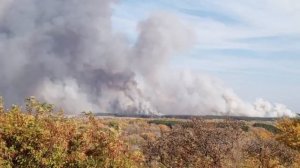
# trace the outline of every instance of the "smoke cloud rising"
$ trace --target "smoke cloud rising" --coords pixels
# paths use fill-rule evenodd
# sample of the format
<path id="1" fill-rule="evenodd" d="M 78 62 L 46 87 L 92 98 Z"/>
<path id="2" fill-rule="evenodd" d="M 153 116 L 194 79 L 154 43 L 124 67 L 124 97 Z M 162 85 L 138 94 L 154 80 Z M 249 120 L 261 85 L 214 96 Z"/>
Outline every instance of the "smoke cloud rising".
<path id="1" fill-rule="evenodd" d="M 242 101 L 232 90 L 225 87 L 220 80 L 201 74 L 196 74 L 190 71 L 181 71 L 170 69 L 169 62 L 172 56 L 191 48 L 196 40 L 192 30 L 173 15 L 165 13 L 156 13 L 139 24 L 139 35 L 136 43 L 131 46 L 124 35 L 113 32 L 111 21 L 112 11 L 111 6 L 114 0 L 90 0 L 86 1 L 78 0 L 0 0 L 0 95 L 4 96 L 8 103 L 19 103 L 26 97 L 32 95 L 63 107 L 70 113 L 78 113 L 84 110 L 91 110 L 95 112 L 119 113 L 158 114 L 230 115 L 273 117 L 286 115 L 291 116 L 296 115 L 283 105 L 274 105 L 260 98 L 254 105 Z"/>

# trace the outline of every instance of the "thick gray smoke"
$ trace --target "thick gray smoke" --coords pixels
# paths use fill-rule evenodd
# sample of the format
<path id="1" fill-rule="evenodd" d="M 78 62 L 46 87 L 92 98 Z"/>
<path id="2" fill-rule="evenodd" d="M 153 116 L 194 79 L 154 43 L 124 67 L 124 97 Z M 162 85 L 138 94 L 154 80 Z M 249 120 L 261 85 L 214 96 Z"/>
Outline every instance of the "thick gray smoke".
<path id="1" fill-rule="evenodd" d="M 295 114 L 282 105 L 273 105 L 263 100 L 259 100 L 253 105 L 244 102 L 234 94 L 234 92 L 224 86 L 221 81 L 205 75 L 197 74 L 188 71 L 178 72 L 170 69 L 168 64 L 170 57 L 191 47 L 195 41 L 193 31 L 187 26 L 175 17 L 166 13 L 157 13 L 139 24 L 139 36 L 135 45 L 130 45 L 122 34 L 115 34 L 112 30 L 111 17 L 112 13 L 111 4 L 113 0 L 15 0 L 0 0 L 0 95 L 4 96 L 8 103 L 19 103 L 26 97 L 32 95 L 63 107 L 69 112 L 76 113 L 86 110 L 92 110 L 96 112 L 158 114 L 190 114 L 201 115 L 206 114 L 229 115 L 264 116 L 291 116 Z"/>

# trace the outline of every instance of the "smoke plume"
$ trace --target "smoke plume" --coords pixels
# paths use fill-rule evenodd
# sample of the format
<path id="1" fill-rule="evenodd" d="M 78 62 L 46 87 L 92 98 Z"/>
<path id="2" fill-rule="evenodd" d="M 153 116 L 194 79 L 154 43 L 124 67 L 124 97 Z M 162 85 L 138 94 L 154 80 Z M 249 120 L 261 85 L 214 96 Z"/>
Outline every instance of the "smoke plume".
<path id="1" fill-rule="evenodd" d="M 90 0 L 86 1 L 78 0 L 0 0 L 0 95 L 4 96 L 8 103 L 19 103 L 26 97 L 32 95 L 63 107 L 70 113 L 77 113 L 87 109 L 96 112 L 119 113 L 154 114 L 165 114 L 224 115 L 267 116 L 274 117 L 286 115 L 291 116 L 296 115 L 282 105 L 273 105 L 264 100 L 260 99 L 253 105 L 244 102 L 231 90 L 227 88 L 217 79 L 202 74 L 198 74 L 188 71 L 173 71 L 168 64 L 171 57 L 192 47 L 195 40 L 192 30 L 173 15 L 165 13 L 156 13 L 139 24 L 139 36 L 135 45 L 130 45 L 125 36 L 113 32 L 111 21 L 113 0 Z"/>

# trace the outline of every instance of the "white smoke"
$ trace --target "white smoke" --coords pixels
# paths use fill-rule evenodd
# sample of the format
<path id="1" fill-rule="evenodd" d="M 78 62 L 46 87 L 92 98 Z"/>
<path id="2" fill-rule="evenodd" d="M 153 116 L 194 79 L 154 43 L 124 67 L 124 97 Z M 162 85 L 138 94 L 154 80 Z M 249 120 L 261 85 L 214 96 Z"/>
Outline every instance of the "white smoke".
<path id="1" fill-rule="evenodd" d="M 275 113 L 276 115 L 277 116 L 289 116 L 294 117 L 297 115 L 285 106 L 285 105 L 277 103 L 275 104 L 273 104 L 261 98 L 259 100 L 258 98 L 254 104 L 254 109 L 258 112 L 262 114 L 267 117 L 273 117 Z"/>
<path id="2" fill-rule="evenodd" d="M 70 113 L 76 113 L 86 110 L 109 113 L 172 114 L 217 115 L 235 115 L 268 117 L 289 116 L 294 116 L 295 114 L 282 105 L 273 105 L 263 100 L 259 100 L 253 105 L 244 102 L 230 89 L 226 88 L 219 80 L 203 74 L 196 74 L 190 71 L 180 71 L 172 70 L 168 64 L 171 57 L 192 47 L 195 40 L 191 29 L 171 14 L 163 13 L 157 13 L 139 24 L 139 36 L 136 43 L 132 46 L 123 35 L 113 33 L 111 19 L 112 11 L 111 6 L 114 0 L 90 0 L 86 1 L 78 0 L 0 0 L 0 95 L 4 96 L 9 103 L 20 103 L 24 97 L 33 95 L 63 107 Z"/>

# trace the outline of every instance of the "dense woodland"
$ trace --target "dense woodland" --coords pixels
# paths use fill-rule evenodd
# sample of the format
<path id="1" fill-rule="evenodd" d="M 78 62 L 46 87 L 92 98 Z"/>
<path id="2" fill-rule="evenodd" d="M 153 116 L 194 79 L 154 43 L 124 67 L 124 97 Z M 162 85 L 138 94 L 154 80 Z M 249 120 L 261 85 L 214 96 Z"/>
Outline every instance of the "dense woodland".
<path id="1" fill-rule="evenodd" d="M 30 167 L 34 168 L 47 167 L 58 168 L 62 167 L 73 168 L 86 167 L 129 168 L 133 167 L 168 168 L 190 168 L 195 167 L 222 168 L 252 168 L 259 167 L 263 168 L 300 167 L 300 118 L 284 118 L 269 122 L 202 119 L 183 120 L 177 119 L 147 119 L 96 117 L 91 113 L 85 113 L 81 116 L 75 117 L 65 117 L 63 110 L 57 110 L 53 105 L 38 101 L 33 97 L 26 99 L 24 107 L 13 105 L 9 108 L 5 108 L 3 98 L 0 99 L 0 167 Z"/>

